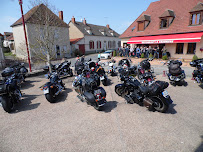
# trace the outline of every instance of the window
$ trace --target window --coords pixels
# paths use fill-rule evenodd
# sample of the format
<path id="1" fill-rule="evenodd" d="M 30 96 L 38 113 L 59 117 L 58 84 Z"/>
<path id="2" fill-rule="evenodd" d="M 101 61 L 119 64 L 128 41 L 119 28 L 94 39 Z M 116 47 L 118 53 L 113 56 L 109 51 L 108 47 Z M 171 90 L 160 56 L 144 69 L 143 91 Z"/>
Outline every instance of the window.
<path id="1" fill-rule="evenodd" d="M 113 46 L 114 50 L 116 47 L 116 43 L 117 42 L 113 41 Z"/>
<path id="2" fill-rule="evenodd" d="M 201 17 L 201 12 L 193 14 L 191 14 L 190 26 L 191 25 L 198 25 L 202 24 Z"/>
<path id="3" fill-rule="evenodd" d="M 94 49 L 94 41 L 90 41 L 89 43 L 89 47 L 90 49 Z"/>
<path id="4" fill-rule="evenodd" d="M 133 32 L 136 27 L 135 25 L 132 29 Z"/>
<path id="5" fill-rule="evenodd" d="M 167 28 L 168 26 L 168 20 L 166 19 L 161 19 L 161 23 L 160 28 Z"/>
<path id="6" fill-rule="evenodd" d="M 184 43 L 177 43 L 176 48 L 176 54 L 183 54 Z"/>
<path id="7" fill-rule="evenodd" d="M 121 47 L 121 41 L 118 41 L 118 47 Z"/>
<path id="8" fill-rule="evenodd" d="M 111 48 L 111 41 L 108 41 L 108 48 Z"/>
<path id="9" fill-rule="evenodd" d="M 55 50 L 56 48 L 56 54 L 57 58 L 60 58 L 61 52 L 60 53 L 60 48 L 57 44 Z"/>
<path id="10" fill-rule="evenodd" d="M 187 54 L 194 54 L 196 49 L 196 43 L 188 43 L 188 47 Z"/>
<path id="11" fill-rule="evenodd" d="M 138 22 L 138 31 L 144 31 L 144 22 Z"/>
<path id="12" fill-rule="evenodd" d="M 101 41 L 97 41 L 97 49 L 101 49 Z"/>

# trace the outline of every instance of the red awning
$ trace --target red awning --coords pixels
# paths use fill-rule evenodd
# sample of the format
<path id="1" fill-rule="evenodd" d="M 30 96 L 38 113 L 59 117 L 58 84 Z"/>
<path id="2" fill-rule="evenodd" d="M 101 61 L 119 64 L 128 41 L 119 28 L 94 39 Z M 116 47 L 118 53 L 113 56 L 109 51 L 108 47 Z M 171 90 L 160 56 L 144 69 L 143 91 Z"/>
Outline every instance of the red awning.
<path id="1" fill-rule="evenodd" d="M 203 34 L 203 32 L 199 32 L 201 33 L 189 33 L 181 34 L 165 35 L 151 36 L 137 37 L 133 37 L 129 39 L 127 43 L 130 44 L 151 44 L 168 43 L 183 43 L 196 42 L 200 42 L 201 38 Z"/>

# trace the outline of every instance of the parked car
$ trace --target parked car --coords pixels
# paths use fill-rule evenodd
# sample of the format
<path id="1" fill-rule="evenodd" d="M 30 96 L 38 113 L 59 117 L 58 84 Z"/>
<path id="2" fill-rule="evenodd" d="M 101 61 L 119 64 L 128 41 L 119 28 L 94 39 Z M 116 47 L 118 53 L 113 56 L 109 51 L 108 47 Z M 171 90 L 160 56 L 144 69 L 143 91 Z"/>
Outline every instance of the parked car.
<path id="1" fill-rule="evenodd" d="M 115 50 L 109 50 L 105 51 L 105 52 L 101 54 L 101 59 L 111 59 L 112 55 L 113 57 L 113 51 Z"/>

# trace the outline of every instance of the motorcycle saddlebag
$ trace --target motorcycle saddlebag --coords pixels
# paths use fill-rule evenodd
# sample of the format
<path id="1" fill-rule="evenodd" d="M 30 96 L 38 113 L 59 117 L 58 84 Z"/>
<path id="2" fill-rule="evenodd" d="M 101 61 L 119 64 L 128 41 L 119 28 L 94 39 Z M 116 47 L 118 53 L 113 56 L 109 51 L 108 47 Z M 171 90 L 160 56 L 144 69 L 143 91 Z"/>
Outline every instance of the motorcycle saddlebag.
<path id="1" fill-rule="evenodd" d="M 149 94 L 152 95 L 157 95 L 162 91 L 169 86 L 169 83 L 167 82 L 161 81 L 157 81 L 153 83 L 153 84 L 149 86 Z"/>
<path id="2" fill-rule="evenodd" d="M 182 72 L 182 70 L 179 63 L 171 63 L 169 67 L 169 73 L 171 73 L 173 75 L 181 74 Z"/>
<path id="3" fill-rule="evenodd" d="M 85 96 L 87 101 L 91 103 L 94 103 L 95 102 L 95 98 L 93 94 L 88 92 L 84 92 L 84 96 Z"/>

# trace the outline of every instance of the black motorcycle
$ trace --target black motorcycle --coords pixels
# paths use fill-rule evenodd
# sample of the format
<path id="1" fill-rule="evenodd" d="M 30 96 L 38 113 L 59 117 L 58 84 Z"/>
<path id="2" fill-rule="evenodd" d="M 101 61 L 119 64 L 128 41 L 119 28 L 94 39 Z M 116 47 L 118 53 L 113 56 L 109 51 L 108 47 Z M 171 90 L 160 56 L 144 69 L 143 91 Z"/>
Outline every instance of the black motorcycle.
<path id="1" fill-rule="evenodd" d="M 72 77 L 73 75 L 72 69 L 70 68 L 71 62 L 67 61 L 64 62 L 60 64 L 55 67 L 60 77 L 68 76 L 68 75 Z"/>
<path id="2" fill-rule="evenodd" d="M 65 61 L 59 64 L 53 65 L 51 63 L 52 72 L 57 72 L 60 78 L 63 77 L 68 76 L 68 75 L 72 77 L 73 75 L 72 69 L 70 68 L 71 62 L 67 61 Z M 49 66 L 45 66 L 43 69 L 43 70 L 48 72 L 49 70 Z"/>
<path id="3" fill-rule="evenodd" d="M 168 70 L 167 75 L 170 81 L 171 85 L 176 85 L 176 83 L 178 83 L 183 82 L 186 77 L 184 70 L 181 69 L 182 62 L 178 60 L 170 60 L 170 62 L 169 60 L 167 64 L 168 66 Z"/>
<path id="4" fill-rule="evenodd" d="M 144 86 L 146 86 L 150 85 L 154 82 L 155 78 L 154 74 L 154 70 L 151 66 L 150 62 L 148 62 L 154 60 L 152 59 L 146 59 L 142 61 L 141 61 L 139 65 L 138 66 L 138 78 Z"/>
<path id="5" fill-rule="evenodd" d="M 191 66 L 197 68 L 193 71 L 192 75 L 195 81 L 196 79 L 197 83 L 203 83 L 203 59 L 198 59 L 196 60 L 195 60 L 191 62 L 190 63 Z"/>
<path id="6" fill-rule="evenodd" d="M 2 82 L 1 81 L 0 88 L 0 101 L 4 110 L 9 113 L 13 111 L 14 107 L 14 104 L 18 103 L 20 100 L 22 96 L 19 86 L 17 84 L 17 80 L 15 78 L 15 74 L 13 74 Z"/>
<path id="7" fill-rule="evenodd" d="M 9 77 L 14 73 L 16 74 L 14 75 L 16 80 L 17 80 L 17 82 L 19 85 L 23 82 L 25 82 L 26 75 L 28 72 L 29 71 L 25 68 L 24 63 L 18 63 L 14 65 L 6 68 L 3 70 L 1 74 L 2 74 L 2 78 L 3 76 L 6 80 L 8 76 Z"/>
<path id="8" fill-rule="evenodd" d="M 157 81 L 152 84 L 149 86 L 142 86 L 138 80 L 136 78 L 132 77 L 121 77 L 121 81 L 123 81 L 123 84 L 117 84 L 115 87 L 115 92 L 120 96 L 124 97 L 128 103 L 132 103 L 130 104 L 136 103 L 142 106 L 143 105 L 149 109 L 151 111 L 155 111 L 161 112 L 163 113 L 167 111 L 170 104 L 173 102 L 170 97 L 168 93 L 165 89 L 167 88 L 169 84 L 167 82 L 161 81 Z"/>
<path id="9" fill-rule="evenodd" d="M 43 89 L 46 98 L 50 103 L 54 103 L 56 100 L 56 98 L 59 94 L 60 93 L 65 89 L 65 87 L 62 81 L 59 77 L 57 73 L 58 72 L 53 72 L 53 73 L 46 75 L 47 79 L 49 79 L 51 80 L 44 85 L 42 91 Z"/>
<path id="10" fill-rule="evenodd" d="M 75 80 L 74 80 L 72 85 L 75 90 L 78 94 L 78 98 L 82 101 L 86 101 L 87 103 L 88 104 L 92 106 L 97 110 L 100 111 L 105 104 L 106 102 L 106 93 L 104 89 L 98 85 L 97 81 L 94 79 L 94 75 L 91 74 L 90 71 L 86 70 L 83 70 L 82 74 L 75 77 Z"/>

